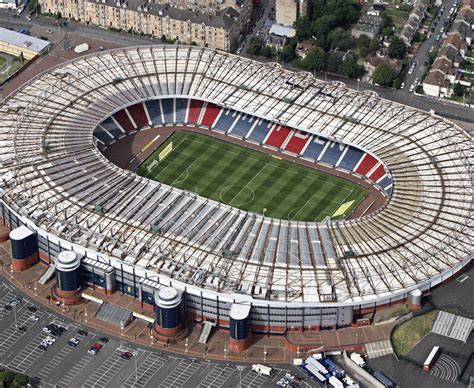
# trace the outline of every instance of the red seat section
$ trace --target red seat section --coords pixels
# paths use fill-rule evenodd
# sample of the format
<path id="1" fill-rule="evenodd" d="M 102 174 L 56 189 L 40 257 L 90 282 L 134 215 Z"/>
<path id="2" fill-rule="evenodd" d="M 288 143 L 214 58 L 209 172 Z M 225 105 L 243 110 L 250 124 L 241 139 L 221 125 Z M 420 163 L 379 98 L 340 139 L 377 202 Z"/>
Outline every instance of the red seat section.
<path id="1" fill-rule="evenodd" d="M 206 126 L 211 127 L 212 125 L 215 121 L 218 115 L 221 110 L 221 108 L 214 104 L 210 103 L 208 103 L 204 114 L 202 119 L 201 124 Z"/>
<path id="2" fill-rule="evenodd" d="M 378 162 L 376 158 L 369 154 L 365 154 L 359 165 L 356 169 L 355 172 L 360 174 L 362 175 L 366 175 Z"/>
<path id="3" fill-rule="evenodd" d="M 276 126 L 271 133 L 267 139 L 265 143 L 266 144 L 277 148 L 281 148 L 281 147 L 287 138 L 291 131 L 291 129 L 287 127 L 277 126 Z"/>
<path id="4" fill-rule="evenodd" d="M 377 182 L 380 178 L 384 176 L 385 174 L 386 173 L 383 165 L 379 165 L 375 170 L 369 177 L 373 182 Z"/>
<path id="5" fill-rule="evenodd" d="M 287 151 L 292 152 L 296 154 L 300 154 L 309 140 L 311 136 L 310 134 L 304 132 L 298 131 L 296 131 L 291 137 L 286 146 L 285 147 L 285 151 Z"/>
<path id="6" fill-rule="evenodd" d="M 120 111 L 116 112 L 113 116 L 115 120 L 119 123 L 124 130 L 129 131 L 135 129 L 134 125 L 133 125 L 124 109 Z"/>
<path id="7" fill-rule="evenodd" d="M 134 121 L 137 126 L 137 128 L 143 128 L 149 125 L 147 117 L 143 107 L 142 103 L 139 103 L 134 105 L 127 108 L 127 109 Z"/>
<path id="8" fill-rule="evenodd" d="M 188 117 L 187 122 L 197 124 L 203 105 L 203 101 L 197 100 L 191 100 L 189 108 Z"/>

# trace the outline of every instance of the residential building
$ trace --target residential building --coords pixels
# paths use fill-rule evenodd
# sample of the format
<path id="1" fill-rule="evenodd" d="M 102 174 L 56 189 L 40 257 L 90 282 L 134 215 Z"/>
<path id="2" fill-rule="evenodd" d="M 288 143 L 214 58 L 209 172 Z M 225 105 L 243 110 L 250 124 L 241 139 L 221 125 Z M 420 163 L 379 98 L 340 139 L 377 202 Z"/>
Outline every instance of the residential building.
<path id="1" fill-rule="evenodd" d="M 293 26 L 296 19 L 307 15 L 309 6 L 309 0 L 276 0 L 276 23 L 287 26 Z"/>
<path id="2" fill-rule="evenodd" d="M 355 39 L 359 38 L 361 35 L 365 35 L 371 39 L 375 38 L 378 34 L 380 29 L 380 22 L 381 18 L 377 15 L 367 14 L 362 16 L 354 27 L 352 28 L 351 33 L 352 37 Z"/>
<path id="3" fill-rule="evenodd" d="M 313 40 L 305 40 L 297 44 L 295 52 L 297 56 L 303 59 L 304 59 L 309 52 L 313 49 L 315 48 L 315 44 Z"/>
<path id="4" fill-rule="evenodd" d="M 404 41 L 406 45 L 410 45 L 416 33 L 421 25 L 426 14 L 427 9 L 430 3 L 430 0 L 415 0 L 413 8 L 407 20 L 404 25 L 400 34 L 400 39 Z"/>
<path id="5" fill-rule="evenodd" d="M 209 12 L 204 12 L 205 7 L 204 0 L 199 0 L 194 10 L 155 3 L 146 3 L 140 0 L 102 0 L 98 1 L 90 0 L 40 0 L 42 11 L 49 13 L 61 13 L 64 17 L 104 27 L 112 28 L 175 40 L 183 43 L 215 48 L 226 51 L 231 51 L 236 49 L 241 32 L 248 21 L 252 6 L 252 0 L 235 1 L 226 3 L 234 5 L 225 8 L 217 7 L 208 7 Z"/>
<path id="6" fill-rule="evenodd" d="M 395 73 L 397 74 L 401 71 L 403 62 L 402 60 L 394 59 L 388 57 L 376 56 L 369 56 L 364 63 L 364 67 L 367 72 L 368 77 L 371 78 L 375 70 L 379 65 L 386 64 L 390 66 L 394 69 Z"/>
<path id="7" fill-rule="evenodd" d="M 0 0 L 0 8 L 14 9 L 18 8 L 21 3 L 19 0 Z"/>

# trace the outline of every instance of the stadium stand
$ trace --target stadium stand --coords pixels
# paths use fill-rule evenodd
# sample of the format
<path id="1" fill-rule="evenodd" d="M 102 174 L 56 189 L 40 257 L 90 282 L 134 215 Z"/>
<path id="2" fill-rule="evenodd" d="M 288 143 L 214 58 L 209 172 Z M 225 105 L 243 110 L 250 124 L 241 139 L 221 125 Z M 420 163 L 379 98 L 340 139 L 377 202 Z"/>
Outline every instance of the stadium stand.
<path id="1" fill-rule="evenodd" d="M 250 115 L 243 114 L 239 114 L 234 124 L 234 126 L 229 133 L 229 135 L 237 137 L 243 139 L 245 136 L 256 122 L 257 119 Z"/>
<path id="2" fill-rule="evenodd" d="M 237 113 L 235 111 L 227 109 L 223 109 L 221 114 L 219 116 L 213 128 L 215 130 L 225 133 L 229 131 L 231 129 L 234 122 L 236 118 Z"/>
<path id="3" fill-rule="evenodd" d="M 249 134 L 244 138 L 246 138 L 260 144 L 262 143 L 267 135 L 269 130 L 272 128 L 273 124 L 269 121 L 261 119 L 257 122 L 257 123 L 253 128 Z"/>
<path id="4" fill-rule="evenodd" d="M 127 109 L 129 113 L 136 125 L 136 129 L 141 129 L 149 126 L 148 120 L 142 103 L 139 103 L 128 107 Z"/>
<path id="5" fill-rule="evenodd" d="M 291 129 L 287 127 L 279 125 L 276 125 L 272 130 L 265 140 L 264 144 L 277 148 L 281 148 L 290 134 L 291 133 Z"/>
<path id="6" fill-rule="evenodd" d="M 164 124 L 172 124 L 175 122 L 174 117 L 175 110 L 174 107 L 174 99 L 169 98 L 165 98 L 160 100 L 164 119 Z"/>
<path id="7" fill-rule="evenodd" d="M 176 98 L 175 101 L 176 108 L 175 119 L 174 123 L 183 123 L 183 125 L 186 121 L 187 112 L 188 104 L 188 99 Z"/>
<path id="8" fill-rule="evenodd" d="M 117 139 L 123 135 L 124 133 L 122 129 L 117 125 L 116 121 L 111 118 L 108 118 L 101 123 L 101 126 L 107 130 L 115 139 Z"/>
<path id="9" fill-rule="evenodd" d="M 98 126 L 94 131 L 94 136 L 99 140 L 105 145 L 107 145 L 111 143 L 114 139 L 113 136 L 112 136 L 100 126 Z"/>
<path id="10" fill-rule="evenodd" d="M 345 148 L 343 144 L 331 141 L 330 141 L 326 147 L 323 153 L 321 154 L 320 155 L 318 159 L 320 162 L 328 164 L 332 166 L 336 165 L 336 164 L 340 158 Z"/>
<path id="11" fill-rule="evenodd" d="M 161 125 L 164 123 L 163 122 L 160 105 L 160 101 L 158 100 L 153 100 L 149 101 L 146 101 L 145 105 L 153 125 Z"/>
<path id="12" fill-rule="evenodd" d="M 126 110 L 121 110 L 117 112 L 116 112 L 113 116 L 117 123 L 126 131 L 130 131 L 134 130 L 136 126 L 132 122 L 127 113 Z"/>
<path id="13" fill-rule="evenodd" d="M 364 154 L 364 152 L 363 151 L 351 146 L 347 146 L 347 150 L 342 159 L 336 167 L 349 171 L 353 171 L 356 166 Z"/>
<path id="14" fill-rule="evenodd" d="M 314 136 L 311 140 L 305 151 L 303 152 L 303 156 L 310 159 L 316 161 L 321 153 L 325 147 L 327 142 L 327 140 L 319 136 Z"/>
<path id="15" fill-rule="evenodd" d="M 386 174 L 386 172 L 384 167 L 381 163 L 368 177 L 368 178 L 375 182 L 376 182 Z"/>
<path id="16" fill-rule="evenodd" d="M 193 99 L 192 99 L 189 106 L 187 122 L 195 124 L 198 124 L 198 120 L 199 120 L 204 102 L 199 100 Z"/>
<path id="17" fill-rule="evenodd" d="M 138 296 L 140 291 L 133 286 L 143 280 L 160 278 L 160 282 L 182 289 L 186 285 L 186 309 L 200 319 L 207 319 L 204 305 L 216 316 L 216 304 L 224 321 L 232 300 L 242 294 L 252 303 L 251 323 L 274 333 L 275 327 L 348 325 L 352 324 L 352 309 L 346 313 L 347 321 L 321 324 L 327 313 L 341 318 L 343 310 L 354 306 L 354 312 L 405 299 L 408 292 L 416 288 L 426 291 L 444 282 L 469 264 L 472 257 L 472 140 L 464 130 L 443 118 L 387 101 L 368 92 L 358 93 L 338 84 L 322 82 L 305 73 L 293 74 L 269 65 L 205 48 L 174 46 L 133 47 L 81 57 L 44 72 L 7 97 L 1 106 L 0 143 L 3 158 L 15 159 L 15 165 L 0 162 L 1 189 L 0 216 L 13 227 L 28 218 L 28 226 L 37 231 L 42 255 L 53 259 L 61 247 L 78 246 L 87 259 L 127 272 L 119 278 Z M 314 135 L 301 156 L 316 161 L 330 138 L 368 151 L 362 155 L 350 147 L 338 167 L 352 166 L 355 173 L 377 179 L 379 162 L 389 167 L 390 179 L 381 175 L 377 182 L 393 196 L 380 211 L 351 221 L 303 222 L 271 219 L 260 214 L 247 212 L 141 177 L 117 167 L 102 157 L 90 143 L 98 118 L 118 112 L 100 125 L 115 138 L 125 135 L 114 119 L 126 130 L 132 124 L 123 107 L 136 103 L 135 96 L 149 100 L 144 104 L 154 125 L 162 124 L 160 105 L 153 92 L 158 87 L 155 67 L 139 65 L 145 60 L 156 63 L 164 79 L 173 79 L 173 84 L 159 89 L 174 91 L 161 97 L 175 96 L 181 84 L 195 97 L 216 102 L 207 104 L 202 124 L 211 127 L 223 106 L 262 117 L 245 137 L 259 144 L 268 134 L 272 120 L 282 120 L 291 128 L 306 128 Z M 44 155 L 44 141 L 53 143 L 54 163 Z M 73 74 L 80 70 L 84 76 L 65 84 L 60 74 Z M 43 215 L 40 221 L 33 220 L 32 209 L 40 209 Z M 111 65 L 117 57 L 123 65 L 119 70 Z M 308 313 L 312 309 L 325 309 L 323 315 Z M 114 81 L 122 77 L 119 95 Z M 46 92 L 53 86 L 58 90 L 54 95 Z M 147 241 L 146 247 L 139 246 L 138 241 Z M 189 122 L 197 114 L 189 112 Z M 78 88 L 84 93 L 70 93 Z M 92 102 L 85 106 L 84 97 Z M 88 72 L 91 67 L 101 72 Z"/>
<path id="18" fill-rule="evenodd" d="M 221 110 L 221 108 L 214 104 L 210 103 L 206 103 L 205 111 L 201 121 L 201 124 L 205 126 L 212 127 L 215 121 Z"/>
<path id="19" fill-rule="evenodd" d="M 363 158 L 360 161 L 358 165 L 355 169 L 355 172 L 361 175 L 365 175 L 371 171 L 375 166 L 378 162 L 378 160 L 373 156 L 369 154 L 365 154 Z"/>
<path id="20" fill-rule="evenodd" d="M 310 141 L 311 137 L 311 135 L 307 133 L 300 131 L 295 131 L 292 135 L 285 147 L 285 151 L 292 152 L 290 153 L 300 154 L 303 150 L 306 144 Z"/>

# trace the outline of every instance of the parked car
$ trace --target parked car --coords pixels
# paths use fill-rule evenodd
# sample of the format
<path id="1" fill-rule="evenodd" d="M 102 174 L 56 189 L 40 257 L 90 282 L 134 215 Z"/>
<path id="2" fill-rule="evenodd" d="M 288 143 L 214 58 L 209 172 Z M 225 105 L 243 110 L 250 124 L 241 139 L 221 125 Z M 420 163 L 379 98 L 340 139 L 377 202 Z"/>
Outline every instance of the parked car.
<path id="1" fill-rule="evenodd" d="M 105 336 L 103 336 L 99 338 L 99 342 L 100 341 L 105 344 L 106 343 L 110 342 L 109 341 L 109 338 Z"/>
<path id="2" fill-rule="evenodd" d="M 400 89 L 404 89 L 405 85 L 405 82 L 402 82 L 400 86 Z"/>
<path id="3" fill-rule="evenodd" d="M 67 344 L 68 344 L 68 346 L 75 348 L 79 343 L 80 341 L 74 337 L 70 339 Z"/>
<path id="4" fill-rule="evenodd" d="M 13 307 L 9 304 L 8 304 L 4 306 L 4 310 L 7 311 L 12 311 Z"/>
<path id="5" fill-rule="evenodd" d="M 36 315 L 31 315 L 30 318 L 31 319 L 34 321 L 38 321 L 39 319 L 40 318 Z"/>
<path id="6" fill-rule="evenodd" d="M 86 336 L 88 335 L 88 331 L 83 329 L 79 329 L 77 333 L 82 336 Z"/>
<path id="7" fill-rule="evenodd" d="M 413 92 L 416 86 L 414 85 L 416 84 L 412 84 L 410 87 L 409 91 L 412 92 Z"/>
<path id="8" fill-rule="evenodd" d="M 18 329 L 19 331 L 24 333 L 24 332 L 28 331 L 27 330 L 26 326 L 22 326 L 18 327 Z"/>
<path id="9" fill-rule="evenodd" d="M 128 360 L 132 358 L 133 357 L 133 353 L 129 352 L 124 352 L 121 354 L 121 358 Z"/>
<path id="10" fill-rule="evenodd" d="M 27 310 L 33 313 L 37 312 L 38 310 L 38 308 L 36 306 L 32 305 L 30 306 L 26 309 L 29 309 Z"/>
<path id="11" fill-rule="evenodd" d="M 45 327 L 41 330 L 44 332 L 49 334 L 51 333 L 51 329 L 49 327 Z"/>

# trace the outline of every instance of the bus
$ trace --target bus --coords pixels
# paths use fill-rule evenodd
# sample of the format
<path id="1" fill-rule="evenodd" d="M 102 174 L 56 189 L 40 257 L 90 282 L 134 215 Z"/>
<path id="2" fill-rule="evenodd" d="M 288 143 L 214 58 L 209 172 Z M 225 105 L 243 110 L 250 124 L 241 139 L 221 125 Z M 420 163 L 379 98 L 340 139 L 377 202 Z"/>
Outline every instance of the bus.
<path id="1" fill-rule="evenodd" d="M 424 363 L 423 366 L 423 370 L 427 372 L 430 371 L 430 370 L 436 361 L 437 358 L 440 352 L 440 347 L 438 346 L 434 346 L 431 351 Z"/>
<path id="2" fill-rule="evenodd" d="M 391 379 L 390 379 L 381 372 L 379 371 L 374 371 L 373 376 L 381 383 L 386 387 L 389 388 L 395 388 L 396 386 Z"/>

